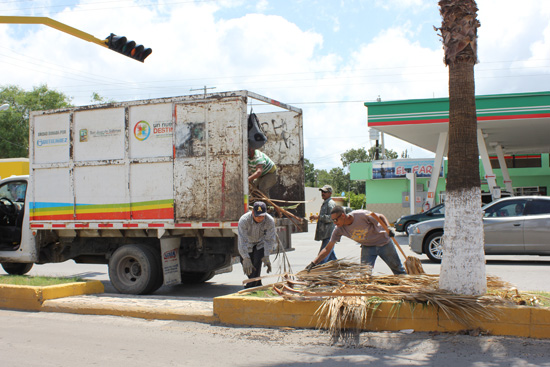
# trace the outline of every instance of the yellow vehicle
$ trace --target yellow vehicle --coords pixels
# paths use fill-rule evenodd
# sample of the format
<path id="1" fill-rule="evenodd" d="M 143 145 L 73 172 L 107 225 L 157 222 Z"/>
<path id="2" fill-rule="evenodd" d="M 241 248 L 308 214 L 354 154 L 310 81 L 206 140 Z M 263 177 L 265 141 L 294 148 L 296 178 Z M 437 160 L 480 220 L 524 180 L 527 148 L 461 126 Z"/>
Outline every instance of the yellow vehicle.
<path id="1" fill-rule="evenodd" d="M 13 175 L 29 175 L 29 158 L 8 158 L 6 159 L 0 159 L 0 179 L 4 179 Z"/>

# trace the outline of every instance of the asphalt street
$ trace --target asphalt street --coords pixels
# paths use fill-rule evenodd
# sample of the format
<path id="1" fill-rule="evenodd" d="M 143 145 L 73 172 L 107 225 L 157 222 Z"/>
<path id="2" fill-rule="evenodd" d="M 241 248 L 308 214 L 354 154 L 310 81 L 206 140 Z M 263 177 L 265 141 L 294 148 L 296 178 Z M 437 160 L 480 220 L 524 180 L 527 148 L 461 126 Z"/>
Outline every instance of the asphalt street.
<path id="1" fill-rule="evenodd" d="M 333 344 L 327 333 L 311 329 L 244 327 L 230 327 L 191 322 L 152 320 L 109 316 L 79 315 L 41 312 L 35 313 L 0 310 L 0 355 L 4 366 L 48 367 L 69 366 L 137 367 L 162 366 L 268 366 L 272 367 L 293 366 L 435 366 L 458 367 L 468 366 L 485 367 L 508 366 L 521 367 L 550 366 L 548 359 L 549 340 L 535 339 L 494 336 L 478 336 L 416 332 L 363 332 L 353 345 L 339 343 Z"/>
<path id="2" fill-rule="evenodd" d="M 515 286 L 521 291 L 545 291 L 550 292 L 550 257 L 532 256 L 487 256 L 487 274 L 499 277 Z M 193 285 L 164 286 L 154 293 L 156 295 L 211 298 L 236 292 L 242 289 L 242 281 L 246 278 L 243 274 L 241 265 L 233 265 L 233 272 L 217 275 L 205 284 Z M 35 265 L 28 275 L 61 276 L 77 276 L 89 279 L 100 280 L 105 284 L 105 293 L 117 293 L 109 282 L 107 265 L 76 264 L 72 261 L 58 264 Z M 321 243 L 313 240 L 315 228 L 315 224 L 309 224 L 309 232 L 292 235 L 293 246 L 295 250 L 287 253 L 291 267 L 290 272 L 297 272 L 305 268 L 315 256 L 319 249 Z M 335 248 L 336 254 L 340 259 L 344 258 L 359 262 L 360 248 L 351 240 L 344 238 Z M 408 237 L 399 234 L 396 238 L 407 255 L 415 256 L 421 259 L 425 272 L 439 275 L 440 265 L 431 263 L 425 255 L 418 255 L 411 252 L 408 246 Z M 380 258 L 375 264 L 374 273 L 385 274 L 391 274 L 390 270 Z M 280 274 L 286 270 L 281 267 L 282 262 L 280 257 L 276 259 L 272 256 L 274 274 Z M 277 281 L 277 277 L 265 279 L 265 283 Z M 266 275 L 265 268 L 261 275 Z M 1 268 L 0 274 L 5 274 Z"/>

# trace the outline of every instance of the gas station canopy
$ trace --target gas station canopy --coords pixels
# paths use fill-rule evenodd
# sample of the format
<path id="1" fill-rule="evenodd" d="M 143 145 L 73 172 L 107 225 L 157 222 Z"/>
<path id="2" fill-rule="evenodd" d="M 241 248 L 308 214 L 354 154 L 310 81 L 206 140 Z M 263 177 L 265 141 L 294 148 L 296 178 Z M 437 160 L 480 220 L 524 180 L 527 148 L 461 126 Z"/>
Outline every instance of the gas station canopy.
<path id="1" fill-rule="evenodd" d="M 488 154 L 497 155 L 497 147 L 501 148 L 505 155 L 535 154 L 550 153 L 550 92 L 527 93 L 476 96 L 477 124 L 484 138 Z M 447 98 L 378 102 L 368 102 L 363 104 L 368 108 L 368 127 L 376 129 L 382 132 L 430 151 L 436 152 L 440 133 L 448 133 L 449 113 L 449 102 Z"/>

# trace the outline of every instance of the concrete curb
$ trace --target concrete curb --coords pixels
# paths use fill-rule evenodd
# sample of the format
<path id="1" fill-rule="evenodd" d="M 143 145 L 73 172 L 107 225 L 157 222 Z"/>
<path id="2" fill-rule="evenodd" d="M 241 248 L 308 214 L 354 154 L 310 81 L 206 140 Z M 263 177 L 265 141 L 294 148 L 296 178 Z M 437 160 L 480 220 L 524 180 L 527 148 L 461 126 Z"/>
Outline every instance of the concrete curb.
<path id="1" fill-rule="evenodd" d="M 86 314 L 120 316 L 148 319 L 169 320 L 190 321 L 206 323 L 216 323 L 219 321 L 212 311 L 211 302 L 190 301 L 182 300 L 163 300 L 146 298 L 118 297 L 98 297 L 82 296 L 51 300 L 45 301 L 40 311 L 53 312 L 59 312 L 79 314 Z"/>
<path id="2" fill-rule="evenodd" d="M 453 332 L 478 329 L 493 335 L 503 335 L 536 338 L 550 338 L 550 308 L 541 308 L 524 306 L 498 307 L 498 314 L 497 319 L 481 318 L 470 324 L 463 324 L 447 317 L 441 310 L 432 306 L 403 304 L 399 305 L 392 302 L 385 302 L 372 312 L 370 321 L 361 328 L 366 331 L 397 331 L 407 329 L 425 332 Z M 266 299 L 233 295 L 214 298 L 214 314 L 218 316 L 220 322 L 225 324 L 249 326 L 310 328 L 317 328 L 317 319 L 313 316 L 323 301 L 296 301 L 279 298 L 270 298 Z"/>
<path id="3" fill-rule="evenodd" d="M 8 285 L 0 285 L 0 308 L 17 309 L 22 310 L 37 311 L 41 310 L 43 303 L 48 300 L 78 295 L 87 294 L 104 293 L 104 285 L 99 281 L 87 281 L 83 282 L 79 282 L 48 286 L 30 286 Z"/>
<path id="4" fill-rule="evenodd" d="M 236 294 L 214 298 L 213 302 L 190 299 L 176 299 L 165 297 L 143 297 L 95 295 L 104 291 L 103 284 L 99 280 L 44 287 L 0 285 L 0 308 L 36 311 L 121 316 L 149 319 L 189 321 L 208 323 L 220 323 L 231 325 L 270 327 L 317 328 L 316 312 L 322 304 L 322 300 L 289 300 L 281 298 L 263 298 L 244 296 Z M 404 304 L 385 302 L 372 311 L 368 324 L 361 328 L 366 331 L 397 331 L 407 329 L 424 332 L 452 332 L 477 329 L 492 335 L 503 335 L 536 338 L 550 338 L 550 308 L 541 308 L 524 306 L 498 307 L 498 315 L 496 319 L 481 318 L 470 324 L 463 324 L 447 317 L 441 310 L 432 306 Z"/>

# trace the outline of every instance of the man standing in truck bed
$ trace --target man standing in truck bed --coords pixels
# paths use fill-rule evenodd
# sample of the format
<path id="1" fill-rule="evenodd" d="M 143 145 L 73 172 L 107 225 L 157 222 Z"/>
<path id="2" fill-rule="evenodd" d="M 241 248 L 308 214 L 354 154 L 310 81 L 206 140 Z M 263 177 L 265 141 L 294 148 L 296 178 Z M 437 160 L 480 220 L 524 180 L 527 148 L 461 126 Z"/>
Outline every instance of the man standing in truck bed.
<path id="1" fill-rule="evenodd" d="M 276 167 L 273 161 L 264 153 L 257 149 L 249 148 L 248 151 L 248 164 L 250 168 L 254 169 L 254 172 L 248 177 L 248 181 L 256 185 L 259 190 L 269 198 L 270 198 L 269 191 L 277 183 Z"/>
<path id="2" fill-rule="evenodd" d="M 276 238 L 275 223 L 273 217 L 267 213 L 267 209 L 264 202 L 258 201 L 254 203 L 253 210 L 246 213 L 239 218 L 238 231 L 238 250 L 240 254 L 244 273 L 248 276 L 249 279 L 256 278 L 261 275 L 261 268 L 262 262 L 267 268 L 267 273 L 271 272 L 271 264 L 269 258 L 270 254 L 276 247 Z M 245 288 L 257 287 L 262 285 L 261 279 L 257 281 L 246 283 Z"/>

